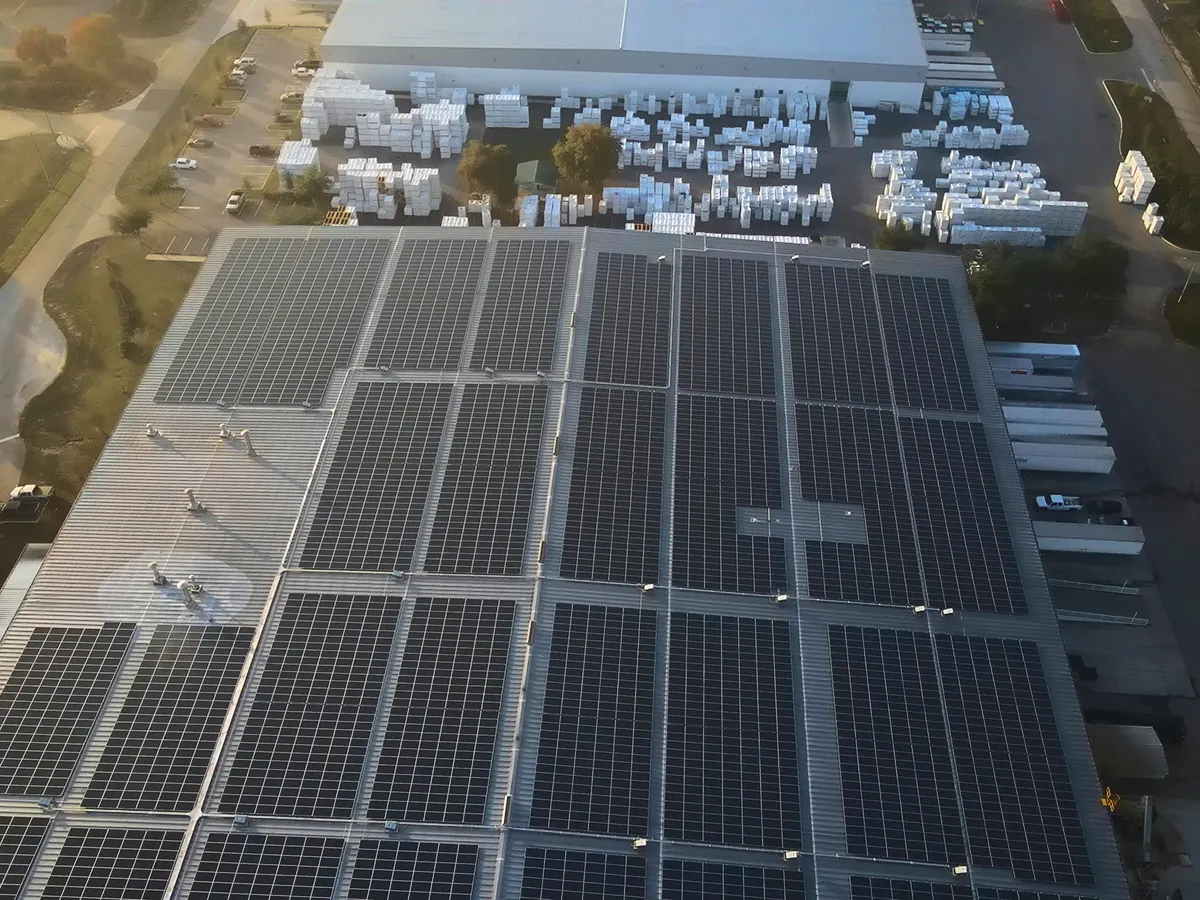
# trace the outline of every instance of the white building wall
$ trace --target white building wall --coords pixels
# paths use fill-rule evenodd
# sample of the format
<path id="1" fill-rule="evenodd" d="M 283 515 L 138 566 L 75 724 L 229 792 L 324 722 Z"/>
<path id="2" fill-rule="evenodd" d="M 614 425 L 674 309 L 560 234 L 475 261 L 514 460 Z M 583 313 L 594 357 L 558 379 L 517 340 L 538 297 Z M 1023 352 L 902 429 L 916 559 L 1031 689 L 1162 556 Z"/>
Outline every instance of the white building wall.
<path id="1" fill-rule="evenodd" d="M 822 97 L 829 95 L 829 80 L 755 79 L 697 75 L 692 76 L 525 69 L 500 69 L 457 67 L 421 67 L 419 71 L 432 71 L 437 75 L 438 88 L 463 88 L 472 93 L 496 92 L 503 88 L 517 86 L 525 95 L 558 96 L 566 86 L 572 95 L 585 97 L 620 96 L 633 89 L 665 97 L 673 91 L 678 95 L 686 92 L 702 97 L 711 92 L 731 96 L 736 88 L 749 97 L 756 91 L 806 91 Z M 334 58 L 326 58 L 326 64 L 348 71 L 374 88 L 395 91 L 408 91 L 410 67 L 403 65 L 361 63 Z M 850 95 L 853 106 L 873 106 L 885 100 L 911 105 L 919 105 L 923 84 L 853 82 Z"/>

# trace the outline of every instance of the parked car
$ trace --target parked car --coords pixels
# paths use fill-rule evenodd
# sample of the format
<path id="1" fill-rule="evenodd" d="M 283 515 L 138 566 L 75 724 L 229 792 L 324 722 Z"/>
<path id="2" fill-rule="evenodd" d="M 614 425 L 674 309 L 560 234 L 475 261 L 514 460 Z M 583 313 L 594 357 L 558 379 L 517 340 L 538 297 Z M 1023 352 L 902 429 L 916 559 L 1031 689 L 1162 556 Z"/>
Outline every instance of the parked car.
<path id="1" fill-rule="evenodd" d="M 295 90 L 290 90 L 280 94 L 280 101 L 286 103 L 298 103 L 303 101 L 303 92 Z"/>
<path id="2" fill-rule="evenodd" d="M 321 68 L 323 64 L 322 60 L 314 58 L 309 58 L 305 59 L 300 59 L 293 62 L 293 68 L 305 68 L 315 70 Z"/>
<path id="3" fill-rule="evenodd" d="M 246 202 L 246 194 L 244 190 L 239 189 L 231 192 L 228 197 L 225 209 L 226 212 L 235 215 L 241 212 Z"/>
<path id="4" fill-rule="evenodd" d="M 1059 494 L 1036 496 L 1036 504 L 1038 508 L 1053 511 L 1083 510 L 1083 504 L 1078 496 L 1067 496 Z"/>
<path id="5" fill-rule="evenodd" d="M 296 67 L 291 70 L 291 74 L 295 77 L 302 78 L 310 78 L 315 75 L 316 69 L 312 69 L 304 67 Z"/>
<path id="6" fill-rule="evenodd" d="M 250 156 L 255 157 L 266 157 L 273 158 L 278 156 L 279 148 L 271 145 L 251 145 L 249 149 Z"/>
<path id="7" fill-rule="evenodd" d="M 199 127 L 223 127 L 225 123 L 223 118 L 216 115 L 207 114 L 197 117 L 193 123 Z"/>
<path id="8" fill-rule="evenodd" d="M 1094 500 L 1088 501 L 1085 506 L 1087 512 L 1096 515 L 1115 515 L 1121 513 L 1123 509 L 1121 502 L 1116 500 L 1108 499 Z"/>
<path id="9" fill-rule="evenodd" d="M 15 487 L 10 492 L 10 499 L 15 500 L 36 500 L 47 499 L 53 495 L 54 491 L 53 487 L 49 485 L 28 484 Z"/>
<path id="10" fill-rule="evenodd" d="M 246 78 L 244 74 L 231 73 L 225 77 L 225 85 L 228 87 L 243 87 L 246 82 Z"/>
<path id="11" fill-rule="evenodd" d="M 209 138 L 199 137 L 192 137 L 187 142 L 187 146 L 201 148 L 210 148 L 214 146 L 213 140 Z"/>
<path id="12" fill-rule="evenodd" d="M 179 170 L 194 170 L 198 168 L 198 163 L 195 159 L 186 157 L 180 157 L 167 164 L 170 167 Z"/>
<path id="13" fill-rule="evenodd" d="M 233 64 L 235 68 L 241 69 L 249 73 L 254 73 L 257 68 L 257 60 L 253 57 L 242 57 L 235 60 Z"/>

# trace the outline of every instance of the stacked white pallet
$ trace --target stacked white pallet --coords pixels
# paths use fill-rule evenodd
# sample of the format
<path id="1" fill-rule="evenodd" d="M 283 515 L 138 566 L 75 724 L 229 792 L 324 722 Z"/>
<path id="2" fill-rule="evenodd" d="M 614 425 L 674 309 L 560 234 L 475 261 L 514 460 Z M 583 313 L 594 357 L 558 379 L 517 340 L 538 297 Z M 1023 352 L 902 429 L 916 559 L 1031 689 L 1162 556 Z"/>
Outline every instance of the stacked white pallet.
<path id="1" fill-rule="evenodd" d="M 498 93 L 482 95 L 480 99 L 485 110 L 485 127 L 504 128 L 529 128 L 529 107 L 517 89 L 505 89 Z"/>
<path id="2" fill-rule="evenodd" d="M 353 127 L 346 127 L 344 132 L 343 147 L 348 150 L 354 148 L 356 143 L 356 129 Z"/>
<path id="3" fill-rule="evenodd" d="M 322 119 L 315 117 L 302 116 L 299 121 L 301 137 L 306 140 L 319 140 L 325 133 L 328 129 L 328 124 L 324 123 Z"/>
<path id="4" fill-rule="evenodd" d="M 422 104 L 419 109 L 422 123 L 432 129 L 434 145 L 443 159 L 462 153 L 467 139 L 468 123 L 465 105 L 456 104 L 446 100 L 441 100 L 434 104 Z"/>
<path id="5" fill-rule="evenodd" d="M 319 166 L 319 157 L 317 148 L 306 140 L 283 142 L 276 158 L 276 169 L 280 175 L 290 175 L 294 177 L 302 174 L 313 166 Z"/>
<path id="6" fill-rule="evenodd" d="M 574 126 L 587 125 L 603 125 L 602 112 L 599 107 L 594 107 L 588 106 L 576 113 L 573 120 Z"/>
<path id="7" fill-rule="evenodd" d="M 748 148 L 742 148 L 742 163 L 744 174 L 751 178 L 765 178 L 773 172 L 777 172 L 779 168 L 774 151 Z"/>
<path id="8" fill-rule="evenodd" d="M 468 217 L 462 216 L 443 216 L 441 224 L 442 227 L 469 227 L 470 223 Z"/>
<path id="9" fill-rule="evenodd" d="M 1114 186 L 1117 190 L 1120 202 L 1143 205 L 1147 203 L 1156 181 L 1152 171 L 1141 151 L 1129 151 L 1117 171 L 1114 181 Z"/>
<path id="10" fill-rule="evenodd" d="M 778 94 L 771 96 L 765 96 L 759 99 L 759 106 L 758 113 L 759 117 L 776 118 L 780 115 L 780 98 Z"/>
<path id="11" fill-rule="evenodd" d="M 1048 190 L 1044 186 L 1032 185 L 1025 185 L 1018 182 L 1009 181 L 995 187 L 990 186 L 981 189 L 978 196 L 986 202 L 999 202 L 1009 200 L 1025 203 L 1032 201 L 1058 201 L 1062 199 L 1061 192 Z"/>
<path id="12" fill-rule="evenodd" d="M 656 182 L 651 175 L 641 175 L 638 187 L 607 187 L 603 189 L 600 209 L 601 213 L 609 212 L 632 221 L 635 215 L 644 215 L 649 212 L 692 212 L 693 204 L 688 183 L 677 177 L 672 183 Z"/>
<path id="13" fill-rule="evenodd" d="M 662 144 L 656 144 L 644 146 L 634 141 L 622 138 L 618 160 L 618 168 L 623 169 L 627 167 L 640 167 L 653 168 L 657 172 L 662 172 L 666 158 L 666 153 Z"/>
<path id="14" fill-rule="evenodd" d="M 752 122 L 748 122 L 745 129 L 737 127 L 724 127 L 719 134 L 715 135 L 715 143 L 720 146 L 744 147 L 749 146 L 762 146 L 762 134 L 754 126 Z"/>
<path id="15" fill-rule="evenodd" d="M 817 195 L 817 206 L 816 213 L 822 222 L 829 222 L 832 216 L 834 203 L 831 185 L 828 183 L 823 183 Z"/>
<path id="16" fill-rule="evenodd" d="M 676 234 L 694 234 L 696 229 L 696 215 L 692 213 L 655 211 L 646 215 L 653 232 Z"/>
<path id="17" fill-rule="evenodd" d="M 1165 222 L 1164 217 L 1158 215 L 1159 204 L 1155 203 L 1150 203 L 1143 212 L 1142 219 L 1143 226 L 1151 235 L 1159 235 Z"/>
<path id="18" fill-rule="evenodd" d="M 651 127 L 649 123 L 637 115 L 613 116 L 608 127 L 615 137 L 637 141 L 647 141 L 651 139 Z"/>
<path id="19" fill-rule="evenodd" d="M 571 96 L 568 87 L 563 87 L 560 92 L 560 96 L 554 99 L 553 105 L 564 109 L 577 110 L 581 108 L 583 103 L 582 98 Z"/>
<path id="20" fill-rule="evenodd" d="M 398 183 L 403 192 L 405 216 L 425 216 L 433 214 L 441 207 L 442 193 L 438 168 L 417 168 L 408 163 L 404 163 L 401 168 Z"/>
<path id="21" fill-rule="evenodd" d="M 1001 124 L 999 131 L 1000 139 L 1000 146 L 1026 146 L 1029 142 L 1029 132 L 1023 125 L 1009 123 L 1007 124 Z"/>
<path id="22" fill-rule="evenodd" d="M 818 103 L 814 94 L 803 92 L 790 92 L 786 95 L 785 108 L 788 118 L 805 122 L 817 117 L 818 113 Z"/>
<path id="23" fill-rule="evenodd" d="M 987 100 L 987 117 L 1002 124 L 1011 124 L 1013 120 L 1013 106 L 1009 97 L 1005 95 L 988 95 Z"/>
<path id="24" fill-rule="evenodd" d="M 411 100 L 413 104 L 420 104 L 432 101 L 437 98 L 436 73 L 411 71 L 409 76 Z"/>
<path id="25" fill-rule="evenodd" d="M 930 210 L 926 210 L 922 214 L 921 218 L 920 231 L 923 236 L 930 236 L 932 231 L 932 227 L 934 211 Z"/>
<path id="26" fill-rule="evenodd" d="M 971 105 L 971 93 L 965 91 L 951 92 L 946 99 L 947 115 L 951 121 L 960 121 L 966 118 Z M 935 104 L 932 110 L 935 115 L 940 115 L 941 111 Z"/>
<path id="27" fill-rule="evenodd" d="M 378 113 L 359 113 L 356 117 L 355 128 L 358 138 L 358 143 L 364 147 L 378 147 L 383 146 L 380 133 L 381 121 Z"/>
<path id="28" fill-rule="evenodd" d="M 764 147 L 777 143 L 788 145 L 807 145 L 811 138 L 811 125 L 798 120 L 786 121 L 776 118 L 772 118 L 759 129 L 763 132 L 762 143 Z"/>
<path id="29" fill-rule="evenodd" d="M 949 229 L 948 243 L 959 245 L 974 245 L 994 243 L 1001 243 L 1017 246 L 1042 247 L 1045 242 L 1045 235 L 1040 228 L 1021 226 L 982 226 L 972 222 L 952 224 Z"/>
<path id="30" fill-rule="evenodd" d="M 780 178 L 787 179 L 796 178 L 799 173 L 806 175 L 810 174 L 817 164 L 818 152 L 816 147 L 785 146 L 780 149 L 779 168 Z"/>
<path id="31" fill-rule="evenodd" d="M 336 190 L 344 206 L 351 206 L 360 211 L 374 213 L 380 212 L 380 199 L 382 195 L 393 194 L 396 175 L 391 162 L 381 162 L 374 158 L 354 158 L 337 166 Z"/>
<path id="32" fill-rule="evenodd" d="M 905 148 L 935 148 L 940 146 L 949 130 L 949 124 L 944 121 L 940 121 L 935 129 L 915 129 L 902 133 L 902 143 Z"/>
<path id="33" fill-rule="evenodd" d="M 550 194 L 545 197 L 543 212 L 543 226 L 549 228 L 556 228 L 561 226 L 563 207 L 561 195 L 554 194 Z"/>
<path id="34" fill-rule="evenodd" d="M 302 116 L 322 120 L 322 113 L 325 128 L 337 126 L 354 126 L 359 113 L 378 113 L 382 122 L 397 111 L 394 98 L 385 91 L 373 89 L 335 69 L 319 69 L 306 89 L 301 107 Z"/>
<path id="35" fill-rule="evenodd" d="M 966 197 L 960 194 L 947 193 L 943 198 L 942 209 L 949 226 L 967 223 L 990 227 L 1036 227 L 1049 237 L 1066 237 L 1078 234 L 1087 215 L 1088 203 L 1080 201 L 1029 200 L 1022 198 L 1007 200 L 985 200 Z"/>
<path id="36" fill-rule="evenodd" d="M 900 217 L 920 217 L 925 210 L 932 211 L 937 207 L 937 192 L 929 189 L 921 180 L 904 177 L 897 172 L 893 172 L 881 195 L 877 199 L 875 208 L 877 217 L 885 221 L 889 227 L 894 227 Z"/>
<path id="37" fill-rule="evenodd" d="M 684 114 L 674 114 L 668 119 L 660 119 L 657 123 L 657 130 L 662 137 L 667 140 L 705 138 L 710 137 L 710 128 L 705 123 L 703 119 L 698 119 L 694 124 L 688 121 Z"/>
<path id="38" fill-rule="evenodd" d="M 740 159 L 740 154 L 736 150 L 727 155 L 721 150 L 710 150 L 706 152 L 705 161 L 706 170 L 711 174 L 719 174 L 736 171 L 737 163 Z"/>
<path id="39" fill-rule="evenodd" d="M 519 212 L 519 227 L 534 227 L 538 224 L 539 210 L 539 197 L 535 194 L 530 194 L 525 196 L 522 200 Z"/>
<path id="40" fill-rule="evenodd" d="M 876 178 L 889 178 L 898 172 L 901 177 L 911 177 L 915 172 L 918 161 L 918 154 L 911 150 L 894 150 L 872 152 L 870 167 L 871 177 Z"/>
<path id="41" fill-rule="evenodd" d="M 553 106 L 550 111 L 550 115 L 542 119 L 542 127 L 549 129 L 561 127 L 561 108 L 557 106 Z"/>
<path id="42" fill-rule="evenodd" d="M 666 145 L 666 164 L 668 168 L 685 168 L 696 171 L 700 170 L 705 153 L 704 139 L 699 139 L 694 149 L 689 141 L 668 141 Z"/>
<path id="43" fill-rule="evenodd" d="M 419 108 L 409 113 L 397 113 L 392 115 L 386 129 L 381 126 L 381 141 L 386 137 L 386 145 L 395 153 L 418 153 L 424 158 L 432 157 L 434 141 L 433 129 L 426 125 Z"/>
<path id="44" fill-rule="evenodd" d="M 860 110 L 852 110 L 852 123 L 853 133 L 855 137 L 855 146 L 862 146 L 862 139 L 869 135 L 869 128 L 876 123 L 876 115 L 864 113 Z"/>

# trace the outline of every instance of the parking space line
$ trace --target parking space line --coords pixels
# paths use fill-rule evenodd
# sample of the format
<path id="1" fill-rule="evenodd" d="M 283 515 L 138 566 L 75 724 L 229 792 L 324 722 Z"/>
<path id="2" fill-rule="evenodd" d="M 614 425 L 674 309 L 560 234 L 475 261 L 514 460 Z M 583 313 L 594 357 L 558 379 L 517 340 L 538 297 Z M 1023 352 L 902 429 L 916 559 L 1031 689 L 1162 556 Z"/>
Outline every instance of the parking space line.
<path id="1" fill-rule="evenodd" d="M 169 253 L 171 249 L 175 242 L 176 238 L 172 237 L 166 248 L 164 249 L 163 253 Z"/>

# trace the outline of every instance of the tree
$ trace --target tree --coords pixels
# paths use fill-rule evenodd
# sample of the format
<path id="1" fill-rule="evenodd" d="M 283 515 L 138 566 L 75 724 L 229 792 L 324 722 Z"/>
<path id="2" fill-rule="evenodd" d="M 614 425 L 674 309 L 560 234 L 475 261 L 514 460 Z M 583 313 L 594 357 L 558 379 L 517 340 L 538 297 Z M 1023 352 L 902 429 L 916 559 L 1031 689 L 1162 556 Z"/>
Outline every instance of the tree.
<path id="1" fill-rule="evenodd" d="M 23 62 L 47 66 L 56 60 L 66 56 L 66 40 L 63 35 L 50 32 L 44 25 L 35 25 L 21 31 L 14 46 L 14 54 Z"/>
<path id="2" fill-rule="evenodd" d="M 329 177 L 323 174 L 318 166 L 314 165 L 293 180 L 293 190 L 297 198 L 305 203 L 314 204 L 324 198 L 330 191 L 331 181 Z"/>
<path id="3" fill-rule="evenodd" d="M 179 188 L 179 182 L 175 170 L 168 168 L 154 168 L 146 171 L 137 179 L 137 189 L 142 193 L 149 195 L 155 195 Z"/>
<path id="4" fill-rule="evenodd" d="M 487 144 L 481 141 L 470 141 L 465 148 L 457 170 L 459 178 L 473 191 L 490 194 L 494 206 L 501 208 L 510 207 L 516 196 L 517 189 L 515 181 L 517 164 L 515 157 L 507 146 Z"/>
<path id="5" fill-rule="evenodd" d="M 880 226 L 875 235 L 875 246 L 881 250 L 906 251 L 912 250 L 920 245 L 919 232 L 908 231 L 899 225 L 892 227 Z"/>
<path id="6" fill-rule="evenodd" d="M 569 127 L 565 136 L 553 149 L 553 158 L 561 177 L 574 184 L 582 186 L 594 194 L 598 194 L 606 181 L 617 173 L 620 148 L 619 141 L 607 126 L 592 124 Z"/>
<path id="7" fill-rule="evenodd" d="M 236 23 L 236 30 L 240 33 L 245 33 L 249 28 L 248 24 L 244 18 L 239 18 Z"/>
<path id="8" fill-rule="evenodd" d="M 1129 261 L 1129 254 L 1126 248 L 1109 239 L 1089 232 L 1082 233 L 1056 246 L 1052 255 L 1055 271 L 1056 288 L 1064 294 L 1088 297 L 1115 297 L 1124 293 L 1127 283 L 1126 271 Z"/>
<path id="9" fill-rule="evenodd" d="M 86 64 L 113 66 L 123 58 L 125 53 L 123 41 L 118 31 L 115 19 L 110 15 L 94 15 L 77 19 L 71 24 L 67 37 L 67 43 L 70 51 Z"/>
<path id="10" fill-rule="evenodd" d="M 272 14 L 270 8 L 264 8 L 262 13 L 265 21 L 269 25 L 272 21 Z"/>
<path id="11" fill-rule="evenodd" d="M 153 214 L 148 210 L 138 207 L 123 207 L 120 211 L 108 217 L 110 228 L 115 234 L 129 236 L 137 236 L 149 226 L 153 219 Z"/>

